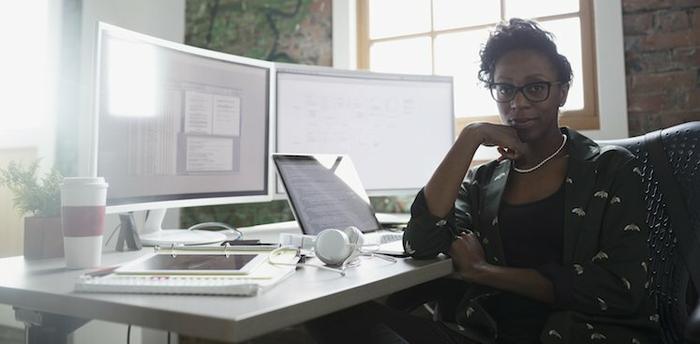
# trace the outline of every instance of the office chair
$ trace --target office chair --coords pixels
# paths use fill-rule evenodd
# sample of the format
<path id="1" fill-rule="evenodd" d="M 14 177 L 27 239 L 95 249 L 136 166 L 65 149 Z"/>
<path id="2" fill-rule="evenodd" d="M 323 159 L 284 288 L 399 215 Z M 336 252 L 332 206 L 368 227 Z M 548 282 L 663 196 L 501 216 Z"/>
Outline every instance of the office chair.
<path id="1" fill-rule="evenodd" d="M 700 341 L 700 338 L 686 338 L 685 328 L 689 315 L 697 304 L 700 286 L 700 121 L 695 121 L 656 131 L 644 135 L 626 139 L 599 141 L 600 146 L 613 145 L 622 146 L 635 155 L 643 165 L 642 170 L 644 199 L 647 204 L 647 215 L 646 222 L 650 229 L 650 235 L 648 242 L 651 252 L 649 268 L 649 284 L 650 294 L 656 299 L 663 344 L 682 343 L 686 340 Z"/>
<path id="2" fill-rule="evenodd" d="M 700 306 L 696 306 L 696 308 L 688 323 L 687 330 L 687 335 L 689 339 L 696 342 L 700 342 Z"/>

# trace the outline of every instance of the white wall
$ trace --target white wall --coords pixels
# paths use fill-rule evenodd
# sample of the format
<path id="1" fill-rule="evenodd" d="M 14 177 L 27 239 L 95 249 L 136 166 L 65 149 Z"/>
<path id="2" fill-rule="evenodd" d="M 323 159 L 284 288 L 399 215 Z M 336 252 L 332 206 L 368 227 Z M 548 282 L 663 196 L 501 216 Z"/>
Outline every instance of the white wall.
<path id="1" fill-rule="evenodd" d="M 583 133 L 595 139 L 612 139 L 629 137 L 626 95 L 622 10 L 621 0 L 594 0 L 594 16 L 596 51 L 597 81 L 598 102 L 600 113 L 600 130 L 584 131 Z"/>
<path id="2" fill-rule="evenodd" d="M 332 0 L 332 39 L 333 67 L 343 69 L 348 69 L 353 70 L 357 68 L 357 8 L 355 0 Z"/>

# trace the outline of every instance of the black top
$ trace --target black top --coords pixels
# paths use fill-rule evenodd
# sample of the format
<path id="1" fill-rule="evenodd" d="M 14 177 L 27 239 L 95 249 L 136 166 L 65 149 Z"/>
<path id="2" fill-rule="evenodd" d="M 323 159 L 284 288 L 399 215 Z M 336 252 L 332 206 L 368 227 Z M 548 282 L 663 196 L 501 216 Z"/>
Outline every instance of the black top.
<path id="1" fill-rule="evenodd" d="M 557 192 L 541 200 L 526 204 L 512 205 L 502 201 L 498 216 L 501 227 L 501 236 L 504 254 L 507 266 L 518 268 L 537 268 L 562 261 L 564 214 L 564 189 L 562 186 Z M 489 306 L 490 313 L 500 326 L 499 343 L 539 343 L 539 335 L 551 310 L 550 305 L 521 296 L 510 293 L 504 293 L 498 297 L 494 298 Z"/>

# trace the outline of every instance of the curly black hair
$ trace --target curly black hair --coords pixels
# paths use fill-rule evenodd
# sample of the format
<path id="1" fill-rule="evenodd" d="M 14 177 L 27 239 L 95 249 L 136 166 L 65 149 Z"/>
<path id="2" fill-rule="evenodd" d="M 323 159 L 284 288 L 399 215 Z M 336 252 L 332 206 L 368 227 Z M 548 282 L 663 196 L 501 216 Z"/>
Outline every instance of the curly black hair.
<path id="1" fill-rule="evenodd" d="M 513 18 L 506 22 L 498 24 L 483 47 L 480 52 L 480 57 L 481 61 L 478 76 L 479 80 L 486 86 L 493 82 L 495 67 L 497 61 L 507 53 L 516 50 L 534 50 L 539 52 L 546 56 L 553 65 L 557 73 L 558 81 L 568 84 L 572 80 L 573 76 L 571 65 L 566 57 L 558 53 L 557 47 L 553 40 L 553 35 L 549 32 L 542 29 L 535 21 L 517 18 Z"/>

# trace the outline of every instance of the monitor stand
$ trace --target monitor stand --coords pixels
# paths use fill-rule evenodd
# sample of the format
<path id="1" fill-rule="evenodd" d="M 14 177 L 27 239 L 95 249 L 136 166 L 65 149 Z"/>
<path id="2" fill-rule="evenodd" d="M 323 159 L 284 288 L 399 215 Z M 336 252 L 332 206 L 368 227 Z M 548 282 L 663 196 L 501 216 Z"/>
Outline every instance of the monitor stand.
<path id="1" fill-rule="evenodd" d="M 211 231 L 197 230 L 169 229 L 162 229 L 162 223 L 166 213 L 167 209 L 156 209 L 149 211 L 145 221 L 143 229 L 139 235 L 140 240 L 143 245 L 150 246 L 167 246 L 183 244 L 184 245 L 193 245 L 208 244 L 220 242 L 227 240 L 227 235 Z"/>

